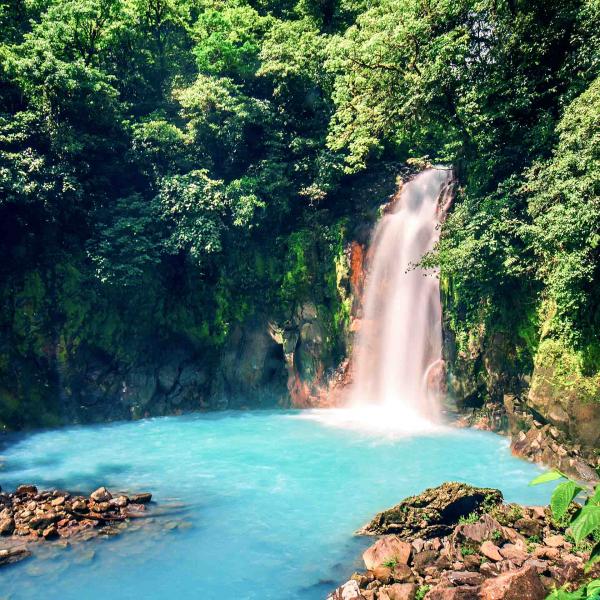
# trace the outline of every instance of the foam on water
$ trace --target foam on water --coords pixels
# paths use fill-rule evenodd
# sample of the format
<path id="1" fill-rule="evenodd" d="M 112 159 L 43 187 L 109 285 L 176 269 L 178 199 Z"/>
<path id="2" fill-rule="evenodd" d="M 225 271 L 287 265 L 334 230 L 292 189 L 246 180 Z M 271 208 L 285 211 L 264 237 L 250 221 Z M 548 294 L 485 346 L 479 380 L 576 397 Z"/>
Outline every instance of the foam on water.
<path id="1" fill-rule="evenodd" d="M 416 492 L 449 479 L 502 488 L 508 501 L 546 502 L 548 490 L 526 486 L 540 469 L 510 456 L 505 439 L 489 433 L 446 429 L 433 435 L 387 436 L 365 428 L 332 427 L 318 421 L 323 415 L 318 412 L 275 411 L 271 412 L 230 412 L 61 429 L 14 438 L 4 451 L 0 482 L 5 489 L 27 481 L 46 487 L 88 491 L 102 484 L 117 490 L 152 491 L 159 507 L 174 503 L 186 506 L 175 514 L 109 540 L 87 542 L 65 549 L 47 549 L 37 558 L 0 570 L 0 596 L 18 600 L 170 599 L 235 600 L 318 600 L 357 569 L 362 550 L 373 540 L 354 537 L 353 532 L 381 510 Z M 345 414 L 330 412 L 343 422 Z"/>
<path id="2" fill-rule="evenodd" d="M 327 426 L 375 435 L 384 436 L 389 439 L 394 439 L 424 435 L 440 435 L 448 431 L 448 427 L 438 422 L 434 422 L 406 406 L 387 404 L 380 405 L 350 406 L 349 407 L 306 410 L 291 418 L 315 421 Z"/>

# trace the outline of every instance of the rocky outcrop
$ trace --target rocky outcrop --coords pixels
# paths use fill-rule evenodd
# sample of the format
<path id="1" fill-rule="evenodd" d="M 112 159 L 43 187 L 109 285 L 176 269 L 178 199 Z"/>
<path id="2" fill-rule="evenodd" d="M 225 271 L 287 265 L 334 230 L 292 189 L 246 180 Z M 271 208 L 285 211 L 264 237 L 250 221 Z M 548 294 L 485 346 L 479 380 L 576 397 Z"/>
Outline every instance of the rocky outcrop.
<path id="1" fill-rule="evenodd" d="M 396 506 L 376 515 L 372 521 L 361 529 L 360 533 L 373 535 L 396 534 L 405 539 L 426 538 L 448 534 L 461 518 L 471 514 L 481 514 L 484 510 L 502 502 L 502 494 L 498 490 L 486 488 L 476 488 L 463 483 L 449 482 L 435 488 L 428 489 L 416 496 L 409 497 Z"/>
<path id="2" fill-rule="evenodd" d="M 576 357 L 553 340 L 544 340 L 541 344 L 536 357 L 530 388 L 527 397 L 527 404 L 541 416 L 544 420 L 560 430 L 572 441 L 591 449 L 596 449 L 600 444 L 600 373 L 589 376 L 584 375 Z"/>
<path id="3" fill-rule="evenodd" d="M 283 345 L 273 339 L 268 321 L 263 317 L 249 321 L 244 327 L 237 325 L 230 334 L 220 357 L 210 394 L 212 407 L 224 408 L 284 406 L 288 404 L 287 380 Z"/>
<path id="4" fill-rule="evenodd" d="M 12 493 L 0 493 L 0 565 L 10 564 L 31 556 L 28 544 L 46 541 L 74 539 L 87 540 L 100 535 L 111 536 L 121 533 L 130 520 L 144 516 L 146 511 L 146 505 L 153 499 L 149 492 L 131 495 L 119 494 L 114 495 L 104 487 L 99 488 L 87 496 L 75 495 L 65 491 L 53 490 L 39 491 L 35 485 L 21 485 Z"/>
<path id="5" fill-rule="evenodd" d="M 366 570 L 354 574 L 348 582 L 330 594 L 328 600 L 347 598 L 362 600 L 412 599 L 418 597 L 428 600 L 543 600 L 553 588 L 564 586 L 573 587 L 600 575 L 600 565 L 586 573 L 584 567 L 590 552 L 574 548 L 567 540 L 562 529 L 552 519 L 549 512 L 542 507 L 528 507 L 503 503 L 498 490 L 481 490 L 460 484 L 446 484 L 407 499 L 395 507 L 378 515 L 373 522 L 379 525 L 381 514 L 400 522 L 392 529 L 405 531 L 407 535 L 385 535 L 362 554 Z M 454 515 L 456 502 L 469 497 L 469 488 L 472 497 L 479 498 L 484 491 L 489 501 L 477 504 L 475 511 L 455 521 L 454 517 L 446 520 L 453 525 L 442 531 L 429 527 L 423 518 L 421 536 L 404 522 L 412 523 L 430 509 L 440 515 L 447 509 Z"/>
<path id="6" fill-rule="evenodd" d="M 567 474 L 580 481 L 595 482 L 599 479 L 595 469 L 600 467 L 600 457 L 596 453 L 595 448 L 591 449 L 584 445 L 575 443 L 568 435 L 550 423 L 541 423 L 539 415 L 534 416 L 527 404 L 518 402 L 515 398 L 506 395 L 504 404 L 509 424 L 512 439 L 511 448 L 515 455 L 537 463 L 551 466 Z"/>

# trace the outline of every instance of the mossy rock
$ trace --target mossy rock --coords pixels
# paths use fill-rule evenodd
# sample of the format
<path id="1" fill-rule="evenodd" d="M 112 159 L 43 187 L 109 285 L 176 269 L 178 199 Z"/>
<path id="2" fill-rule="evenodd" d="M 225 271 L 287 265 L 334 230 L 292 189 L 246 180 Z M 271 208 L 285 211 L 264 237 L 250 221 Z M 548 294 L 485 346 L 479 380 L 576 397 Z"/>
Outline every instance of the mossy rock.
<path id="1" fill-rule="evenodd" d="M 480 488 L 457 482 L 447 482 L 435 488 L 430 488 L 418 495 L 407 498 L 397 505 L 376 515 L 372 521 L 358 533 L 372 535 L 396 534 L 407 540 L 419 538 L 425 539 L 449 535 L 461 517 L 465 517 L 473 513 L 480 514 L 502 503 L 503 497 L 499 490 L 490 488 Z"/>
<path id="2" fill-rule="evenodd" d="M 587 446 L 594 448 L 598 446 L 600 439 L 600 372 L 588 374 L 583 373 L 582 361 L 578 354 L 566 348 L 558 340 L 546 339 L 540 345 L 535 361 L 535 366 L 529 396 L 529 404 L 545 419 L 565 432 L 570 438 L 578 441 Z"/>

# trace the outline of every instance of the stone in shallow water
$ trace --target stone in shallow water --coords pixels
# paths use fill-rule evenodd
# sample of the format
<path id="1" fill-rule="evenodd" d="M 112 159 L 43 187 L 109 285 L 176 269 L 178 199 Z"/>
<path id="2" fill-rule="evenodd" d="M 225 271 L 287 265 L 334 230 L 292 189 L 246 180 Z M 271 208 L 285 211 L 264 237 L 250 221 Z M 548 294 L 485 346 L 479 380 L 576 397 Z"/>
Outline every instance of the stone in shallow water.
<path id="1" fill-rule="evenodd" d="M 15 520 L 11 517 L 7 517 L 0 520 L 0 535 L 11 535 L 15 528 Z"/>
<path id="2" fill-rule="evenodd" d="M 353 580 L 350 580 L 338 588 L 327 597 L 327 600 L 366 600 L 362 594 L 357 582 Z"/>
<path id="3" fill-rule="evenodd" d="M 90 498 L 95 502 L 99 503 L 103 502 L 107 502 L 113 497 L 105 487 L 101 487 L 96 490 L 90 494 Z"/>
<path id="4" fill-rule="evenodd" d="M 18 562 L 32 555 L 30 551 L 23 547 L 17 547 L 8 549 L 0 550 L 0 565 L 10 564 L 13 563 Z"/>
<path id="5" fill-rule="evenodd" d="M 143 493 L 140 493 L 131 495 L 130 498 L 130 502 L 133 504 L 144 504 L 150 502 L 152 498 L 152 494 L 147 492 Z"/>

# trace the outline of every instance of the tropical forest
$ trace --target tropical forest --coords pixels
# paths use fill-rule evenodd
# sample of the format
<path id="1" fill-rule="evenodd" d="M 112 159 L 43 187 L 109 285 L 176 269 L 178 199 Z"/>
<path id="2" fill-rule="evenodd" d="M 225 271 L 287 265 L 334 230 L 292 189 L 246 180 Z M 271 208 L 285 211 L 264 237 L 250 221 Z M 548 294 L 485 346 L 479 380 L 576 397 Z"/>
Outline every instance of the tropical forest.
<path id="1" fill-rule="evenodd" d="M 600 600 L 600 0 L 0 0 L 0 598 L 13 599 L 384 600 Z"/>

